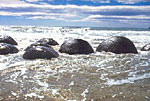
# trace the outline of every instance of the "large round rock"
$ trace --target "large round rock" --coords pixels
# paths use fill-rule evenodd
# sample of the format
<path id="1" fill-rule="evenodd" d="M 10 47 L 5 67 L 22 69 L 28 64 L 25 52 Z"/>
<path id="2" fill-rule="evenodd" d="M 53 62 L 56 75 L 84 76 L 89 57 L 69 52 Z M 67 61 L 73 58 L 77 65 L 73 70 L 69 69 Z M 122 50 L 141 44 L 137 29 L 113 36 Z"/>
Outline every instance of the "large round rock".
<path id="1" fill-rule="evenodd" d="M 143 48 L 142 46 L 141 51 L 150 51 L 150 43 L 148 44 L 146 44 Z"/>
<path id="2" fill-rule="evenodd" d="M 59 50 L 59 52 L 64 53 L 71 54 L 69 55 L 74 54 L 89 54 L 94 52 L 92 48 L 88 42 L 84 40 L 80 39 L 71 39 L 66 41 L 61 45 L 61 46 Z"/>
<path id="3" fill-rule="evenodd" d="M 59 45 L 54 39 L 50 38 L 43 38 L 38 41 L 36 42 L 43 43 L 54 46 L 57 45 Z"/>
<path id="4" fill-rule="evenodd" d="M 4 55 L 8 54 L 17 53 L 19 50 L 14 46 L 10 44 L 4 43 L 0 43 L 0 55 Z"/>
<path id="5" fill-rule="evenodd" d="M 13 45 L 17 45 L 17 43 L 12 37 L 8 36 L 6 36 L 0 35 L 0 43 L 7 43 Z"/>
<path id="6" fill-rule="evenodd" d="M 26 51 L 31 48 L 39 46 L 43 46 L 46 47 L 51 48 L 51 46 L 45 43 L 37 42 L 36 42 L 32 44 L 25 49 L 25 51 Z"/>
<path id="7" fill-rule="evenodd" d="M 100 51 L 110 52 L 118 54 L 125 53 L 138 53 L 137 50 L 132 41 L 125 37 L 119 36 L 114 36 L 116 37 L 112 37 L 103 41 L 104 42 L 100 43 L 96 50 L 97 51 L 102 52 Z"/>
<path id="8" fill-rule="evenodd" d="M 42 46 L 36 46 L 38 47 L 33 47 L 29 49 L 23 54 L 23 58 L 26 59 L 30 59 L 28 60 L 35 59 L 47 59 L 56 58 L 60 55 L 52 48 L 50 48 Z"/>

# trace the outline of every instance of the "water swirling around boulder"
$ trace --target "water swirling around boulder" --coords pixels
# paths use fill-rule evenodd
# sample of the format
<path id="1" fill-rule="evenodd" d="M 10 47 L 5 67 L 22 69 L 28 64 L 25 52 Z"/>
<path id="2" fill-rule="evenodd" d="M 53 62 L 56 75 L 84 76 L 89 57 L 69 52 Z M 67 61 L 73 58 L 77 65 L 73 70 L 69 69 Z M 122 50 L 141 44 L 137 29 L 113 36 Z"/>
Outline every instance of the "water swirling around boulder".
<path id="1" fill-rule="evenodd" d="M 27 50 L 26 51 L 23 55 L 23 58 L 26 59 L 30 60 L 35 59 L 46 59 L 57 58 L 59 55 L 54 49 L 49 47 L 50 48 L 42 46 L 36 46 L 38 47 L 34 47 L 30 48 Z"/>
<path id="2" fill-rule="evenodd" d="M 66 41 L 61 45 L 61 46 L 59 50 L 59 52 L 64 53 L 66 53 L 70 55 L 75 54 L 89 54 L 94 52 L 93 48 L 91 46 L 87 41 L 80 39 L 70 39 Z"/>
<path id="3" fill-rule="evenodd" d="M 0 43 L 0 55 L 5 55 L 9 54 L 18 53 L 19 50 L 14 46 L 10 44 L 4 43 Z"/>
<path id="4" fill-rule="evenodd" d="M 50 48 L 52 47 L 48 44 L 39 42 L 36 42 L 32 44 L 25 49 L 25 51 L 26 51 L 31 48 L 33 47 L 42 46 Z"/>
<path id="5" fill-rule="evenodd" d="M 43 38 L 38 41 L 36 42 L 43 43 L 54 46 L 57 45 L 59 45 L 54 39 L 50 38 Z"/>
<path id="6" fill-rule="evenodd" d="M 96 50 L 96 51 L 100 52 L 105 51 L 106 52 L 110 52 L 118 54 L 125 53 L 138 53 L 136 48 L 132 41 L 125 37 L 119 36 L 114 36 L 116 37 L 112 37 L 103 41 L 104 42 L 100 43 Z"/>
<path id="7" fill-rule="evenodd" d="M 141 51 L 150 51 L 150 43 L 148 44 L 147 44 L 141 48 Z"/>
<path id="8" fill-rule="evenodd" d="M 18 45 L 18 44 L 12 37 L 8 36 L 0 35 L 0 43 L 7 43 L 13 45 Z"/>

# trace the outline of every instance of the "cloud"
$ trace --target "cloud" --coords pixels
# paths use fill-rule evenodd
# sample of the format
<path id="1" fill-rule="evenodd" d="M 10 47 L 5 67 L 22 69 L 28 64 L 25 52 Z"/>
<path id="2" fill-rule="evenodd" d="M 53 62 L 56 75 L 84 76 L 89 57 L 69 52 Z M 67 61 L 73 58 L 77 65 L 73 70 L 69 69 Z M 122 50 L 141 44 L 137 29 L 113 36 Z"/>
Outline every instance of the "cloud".
<path id="1" fill-rule="evenodd" d="M 150 22 L 150 16 L 110 16 L 96 15 L 92 15 L 84 19 L 85 21 L 94 20 L 121 20 L 119 21 L 123 20 L 121 21 L 130 20 L 149 20 Z"/>
<path id="2" fill-rule="evenodd" d="M 92 10 L 92 9 L 88 11 L 89 10 L 83 12 L 89 14 L 93 15 L 97 15 L 97 14 L 101 15 L 105 15 L 110 16 L 108 15 L 121 16 L 129 16 L 144 15 L 150 15 L 150 6 L 102 6 L 98 7 Z"/>
<path id="3" fill-rule="evenodd" d="M 84 1 L 89 1 L 95 3 L 111 3 L 113 1 L 124 4 L 133 4 L 141 2 L 150 2 L 150 0 L 79 0 L 79 2 Z M 65 0 L 67 1 L 75 1 L 73 0 Z M 63 1 L 64 1 L 64 0 L 60 0 Z M 52 0 L 54 1 L 56 0 Z"/>
<path id="4" fill-rule="evenodd" d="M 45 0 L 24 0 L 27 2 L 45 2 Z M 50 2 L 50 1 L 54 1 L 52 0 L 46 0 Z"/>
<path id="5" fill-rule="evenodd" d="M 4 2 L 0 1 L 0 15 L 3 16 L 15 16 L 22 17 L 26 19 L 31 19 L 35 20 L 40 19 L 48 19 L 60 21 L 75 22 L 98 22 L 102 21 L 104 23 L 110 21 L 118 21 L 125 22 L 136 21 L 140 22 L 141 21 L 150 22 L 150 6 L 108 6 L 86 6 L 68 5 L 59 5 L 41 4 L 32 4 L 24 1 L 16 0 L 12 0 L 16 3 L 9 4 L 8 6 L 8 0 L 6 0 L 2 1 Z M 32 0 L 32 2 L 35 1 L 40 1 L 38 0 Z"/>
<path id="6" fill-rule="evenodd" d="M 44 0 L 25 0 L 28 2 L 39 2 Z"/>
<path id="7" fill-rule="evenodd" d="M 0 0 L 0 4 L 7 4 L 5 5 L 12 4 L 24 4 L 24 2 L 20 0 Z"/>
<path id="8" fill-rule="evenodd" d="M 116 0 L 116 2 L 126 4 L 133 4 L 141 2 L 150 2 L 150 0 Z M 83 1 L 90 1 L 94 3 L 111 3 L 113 1 L 111 0 L 80 0 Z"/>
<path id="9" fill-rule="evenodd" d="M 150 2 L 150 0 L 117 0 L 117 2 L 125 4 L 133 4 L 141 2 Z"/>
<path id="10" fill-rule="evenodd" d="M 110 3 L 110 0 L 81 0 L 84 1 L 90 1 L 94 3 Z"/>

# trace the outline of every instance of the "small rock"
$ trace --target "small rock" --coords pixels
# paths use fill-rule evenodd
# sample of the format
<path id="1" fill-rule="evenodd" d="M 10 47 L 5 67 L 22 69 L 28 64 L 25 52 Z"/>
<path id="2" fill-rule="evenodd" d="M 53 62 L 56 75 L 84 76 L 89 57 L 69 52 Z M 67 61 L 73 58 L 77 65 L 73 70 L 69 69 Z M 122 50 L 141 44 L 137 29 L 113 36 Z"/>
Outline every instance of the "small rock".
<path id="1" fill-rule="evenodd" d="M 0 35 L 0 43 L 7 43 L 13 45 L 18 45 L 16 41 L 11 37 L 10 36 L 6 36 Z"/>
<path id="2" fill-rule="evenodd" d="M 59 45 L 56 41 L 51 38 L 43 38 L 38 41 L 37 42 L 43 43 L 54 46 L 57 45 Z"/>
<path id="3" fill-rule="evenodd" d="M 150 51 L 150 43 L 148 44 L 146 44 L 143 48 L 142 46 L 141 51 Z"/>
<path id="4" fill-rule="evenodd" d="M 8 54 L 17 53 L 19 50 L 14 46 L 10 44 L 4 43 L 0 43 L 0 55 L 4 55 Z"/>

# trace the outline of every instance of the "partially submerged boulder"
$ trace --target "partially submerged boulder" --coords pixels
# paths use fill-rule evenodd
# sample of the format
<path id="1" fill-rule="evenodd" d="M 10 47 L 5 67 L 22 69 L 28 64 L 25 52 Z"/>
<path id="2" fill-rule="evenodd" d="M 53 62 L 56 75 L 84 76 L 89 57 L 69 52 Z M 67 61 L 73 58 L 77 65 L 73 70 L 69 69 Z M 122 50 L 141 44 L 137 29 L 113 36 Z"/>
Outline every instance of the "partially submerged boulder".
<path id="1" fill-rule="evenodd" d="M 19 45 L 17 43 L 12 37 L 8 36 L 0 35 L 0 43 L 7 43 L 13 45 Z"/>
<path id="2" fill-rule="evenodd" d="M 142 46 L 141 51 L 150 51 L 150 43 L 148 44 L 146 44 L 143 48 Z"/>
<path id="3" fill-rule="evenodd" d="M 51 48 L 51 46 L 45 43 L 37 42 L 36 42 L 32 44 L 25 49 L 25 51 L 26 51 L 31 48 L 37 47 L 38 46 L 42 46 L 46 47 Z"/>
<path id="4" fill-rule="evenodd" d="M 64 53 L 71 54 L 69 55 L 74 54 L 89 54 L 94 52 L 93 48 L 91 46 L 87 41 L 80 39 L 71 39 L 66 41 L 61 45 L 61 46 L 59 50 L 59 52 Z"/>
<path id="5" fill-rule="evenodd" d="M 43 38 L 38 41 L 36 42 L 43 43 L 54 46 L 57 45 L 59 45 L 54 39 L 50 38 Z"/>
<path id="6" fill-rule="evenodd" d="M 96 51 L 100 52 L 105 51 L 106 52 L 110 52 L 118 54 L 125 53 L 138 53 L 136 48 L 132 41 L 125 37 L 119 36 L 114 36 L 116 37 L 112 37 L 103 41 L 104 42 L 100 43 L 96 50 Z"/>
<path id="7" fill-rule="evenodd" d="M 19 50 L 14 46 L 10 44 L 4 43 L 0 43 L 0 55 L 4 55 L 8 54 L 17 53 Z"/>
<path id="8" fill-rule="evenodd" d="M 38 47 L 33 47 L 28 49 L 23 55 L 23 58 L 26 59 L 32 60 L 33 59 L 47 59 L 56 58 L 60 55 L 52 48 L 45 47 L 43 46 L 36 46 Z"/>

